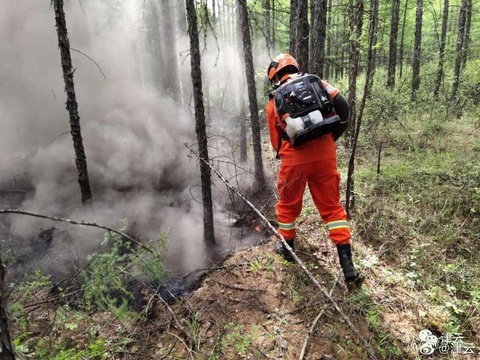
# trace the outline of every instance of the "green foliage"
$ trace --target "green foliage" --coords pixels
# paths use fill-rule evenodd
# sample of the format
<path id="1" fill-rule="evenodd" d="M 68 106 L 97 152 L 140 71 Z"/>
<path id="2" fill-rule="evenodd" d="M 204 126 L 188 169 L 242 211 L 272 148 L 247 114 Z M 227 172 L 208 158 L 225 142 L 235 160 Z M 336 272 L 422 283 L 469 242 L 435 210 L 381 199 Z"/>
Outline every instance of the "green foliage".
<path id="1" fill-rule="evenodd" d="M 90 343 L 83 347 L 71 347 L 66 340 L 63 340 L 53 344 L 49 341 L 45 339 L 40 339 L 35 346 L 35 355 L 38 360 L 80 360 L 88 358 L 89 359 L 100 360 L 112 358 L 109 350 L 109 346 L 106 339 L 100 338 Z"/>
<path id="2" fill-rule="evenodd" d="M 124 324 L 130 324 L 134 321 L 140 319 L 140 315 L 129 308 L 129 302 L 133 296 L 130 286 L 134 280 L 161 285 L 167 275 L 159 251 L 165 247 L 164 237 L 159 237 L 155 243 L 151 242 L 147 243 L 144 248 L 134 248 L 132 244 L 116 234 L 105 233 L 98 253 L 90 257 L 88 267 L 82 271 L 84 304 L 76 309 L 64 304 L 55 308 L 53 319 L 46 314 L 41 313 L 35 317 L 35 323 L 25 315 L 26 311 L 24 306 L 31 298 L 46 295 L 50 290 L 52 285 L 49 277 L 37 272 L 27 281 L 19 284 L 14 290 L 10 310 L 11 316 L 19 326 L 21 331 L 14 339 L 14 345 L 17 352 L 27 358 L 33 358 L 41 360 L 84 359 L 109 359 L 133 340 L 128 332 L 124 331 Z M 112 312 L 118 325 L 109 331 L 115 333 L 114 340 L 100 334 L 101 325 L 95 323 L 91 318 L 91 310 L 107 311 L 105 317 Z M 46 336 L 36 337 L 42 321 L 47 321 L 52 330 Z M 127 221 L 122 221 L 121 232 L 125 232 L 128 226 Z M 62 293 L 66 289 L 58 289 Z"/>
<path id="3" fill-rule="evenodd" d="M 54 359 L 58 360 L 69 359 L 95 359 L 99 360 L 112 358 L 112 354 L 122 350 L 125 345 L 131 342 L 127 334 L 114 340 L 108 340 L 103 336 L 99 336 L 97 330 L 97 325 L 92 324 L 89 315 L 81 311 L 74 310 L 67 306 L 62 306 L 56 310 L 53 322 L 50 323 L 51 331 L 40 338 L 33 338 L 31 333 L 24 333 L 16 337 L 13 342 L 16 353 L 24 358 L 29 358 L 41 360 L 49 360 Z M 78 336 L 79 331 L 83 333 L 82 336 Z M 81 338 L 81 342 L 77 340 Z"/>
<path id="4" fill-rule="evenodd" d="M 131 243 L 117 234 L 106 233 L 101 244 L 102 251 L 90 257 L 89 267 L 83 272 L 85 309 L 97 308 L 103 311 L 108 310 L 112 311 L 118 316 L 125 319 L 132 315 L 127 311 L 129 299 L 133 296 L 131 292 L 127 287 L 128 282 L 137 277 L 142 277 L 143 281 L 160 283 L 165 280 L 166 273 L 158 251 L 149 243 L 147 247 L 151 252 L 142 249 L 134 250 Z M 127 230 L 127 224 L 124 220 L 121 232 Z M 158 242 L 163 247 L 163 238 L 159 237 Z"/>
<path id="5" fill-rule="evenodd" d="M 239 324 L 232 323 L 225 325 L 224 330 L 226 333 L 222 339 L 221 342 L 223 348 L 227 348 L 233 347 L 237 355 L 245 356 L 250 345 L 254 340 L 257 336 L 259 331 L 259 326 L 257 325 L 252 326 L 248 331 L 245 331 L 244 326 Z"/>
<path id="6" fill-rule="evenodd" d="M 422 85 L 415 102 L 410 102 L 409 89 L 409 73 L 403 82 L 398 78 L 396 89 L 391 90 L 385 89 L 386 75 L 382 69 L 377 69 L 376 78 L 366 110 L 360 139 L 361 153 L 358 159 L 355 181 L 357 200 L 354 218 L 357 232 L 371 247 L 381 249 L 380 261 L 386 261 L 393 271 L 380 270 L 385 276 L 387 285 L 400 284 L 404 288 L 424 293 L 426 302 L 439 309 L 427 320 L 445 332 L 460 332 L 467 336 L 478 326 L 472 314 L 478 293 L 477 286 L 480 276 L 477 266 L 480 218 L 478 214 L 479 202 L 480 167 L 478 163 L 478 110 L 475 106 L 476 99 L 472 89 L 480 82 L 479 75 L 472 68 L 477 61 L 468 62 L 462 77 L 459 100 L 450 99 L 453 71 L 446 66 L 445 80 L 438 99 L 433 98 L 432 91 L 437 65 L 433 62 L 422 65 Z M 366 306 L 366 318 L 371 327 L 376 329 L 380 339 L 384 337 L 377 321 L 380 310 Z M 398 350 L 384 348 L 390 340 L 379 343 L 379 352 L 387 351 L 393 354 Z M 383 147 L 379 158 L 378 153 L 380 143 Z M 361 297 L 352 300 L 362 302 Z M 381 170 L 377 175 L 378 164 Z"/>
<path id="7" fill-rule="evenodd" d="M 199 312 L 195 311 L 195 312 L 191 313 L 189 317 L 187 318 L 182 319 L 182 321 L 186 324 L 188 331 L 189 334 L 193 343 L 192 348 L 193 346 L 193 350 L 198 351 L 200 350 L 203 340 L 203 336 L 200 331 L 200 316 L 201 314 Z"/>
<path id="8" fill-rule="evenodd" d="M 29 335 L 30 322 L 25 315 L 25 308 L 24 306 L 30 299 L 41 296 L 47 293 L 51 287 L 51 282 L 50 277 L 43 274 L 37 270 L 27 281 L 19 283 L 13 291 L 9 308 L 10 317 L 16 321 L 19 324 L 22 331 L 20 338 Z"/>

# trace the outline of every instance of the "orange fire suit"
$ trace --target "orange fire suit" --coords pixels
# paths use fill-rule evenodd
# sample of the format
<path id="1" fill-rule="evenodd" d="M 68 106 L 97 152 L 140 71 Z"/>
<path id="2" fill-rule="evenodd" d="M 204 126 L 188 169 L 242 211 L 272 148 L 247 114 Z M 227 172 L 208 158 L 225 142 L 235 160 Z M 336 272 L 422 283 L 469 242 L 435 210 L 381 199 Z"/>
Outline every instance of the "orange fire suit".
<path id="1" fill-rule="evenodd" d="M 278 176 L 278 190 L 280 198 L 276 207 L 276 213 L 280 233 L 287 241 L 293 239 L 296 235 L 295 221 L 301 212 L 303 201 L 303 196 L 307 183 L 314 203 L 329 231 L 329 236 L 335 245 L 350 243 L 351 234 L 345 211 L 340 202 L 340 175 L 337 170 L 336 159 L 336 148 L 334 139 L 331 133 L 326 134 L 318 138 L 311 140 L 300 146 L 293 148 L 288 140 L 280 140 L 283 130 L 277 125 L 278 115 L 272 97 L 266 106 L 266 113 L 270 136 L 271 144 L 278 153 L 281 159 L 281 164 Z M 339 94 L 338 90 L 323 80 L 325 88 L 333 100 Z"/>

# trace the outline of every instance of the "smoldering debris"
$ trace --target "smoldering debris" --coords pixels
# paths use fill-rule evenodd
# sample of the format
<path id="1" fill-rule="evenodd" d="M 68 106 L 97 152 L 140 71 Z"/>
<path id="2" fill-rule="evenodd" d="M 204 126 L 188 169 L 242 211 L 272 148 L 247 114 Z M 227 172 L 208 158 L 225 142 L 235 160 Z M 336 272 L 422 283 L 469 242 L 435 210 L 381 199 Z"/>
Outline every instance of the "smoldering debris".
<path id="1" fill-rule="evenodd" d="M 203 242 L 203 217 L 198 163 L 190 158 L 184 143 L 195 143 L 193 114 L 189 107 L 189 65 L 178 57 L 177 64 L 181 80 L 182 102 L 173 100 L 171 94 L 154 83 L 145 35 L 143 11 L 137 1 L 127 1 L 113 4 L 94 0 L 85 3 L 73 2 L 66 3 L 67 21 L 71 46 L 82 51 L 71 53 L 75 69 L 75 83 L 88 169 L 93 195 L 92 206 L 82 207 L 67 112 L 64 107 L 65 101 L 53 14 L 49 2 L 41 3 L 18 0 L 3 7 L 0 16 L 0 49 L 2 60 L 0 67 L 0 156 L 0 207 L 16 207 L 43 214 L 99 223 L 114 228 L 119 228 L 123 219 L 136 228 L 138 238 L 144 241 L 164 236 L 168 242 L 164 261 L 177 278 L 210 264 L 212 254 Z M 60 278 L 80 266 L 86 255 L 98 250 L 104 231 L 62 224 L 53 226 L 51 221 L 22 216 L 0 216 L 0 233 L 3 251 L 10 251 L 18 260 L 9 267 L 17 273 L 37 269 Z M 224 256 L 234 249 L 247 246 L 258 241 L 261 233 L 231 227 L 233 213 L 228 192 L 219 186 L 214 188 L 216 232 L 219 241 L 215 256 Z M 211 100 L 215 97 L 213 85 L 228 78 L 229 84 L 219 86 L 229 112 L 236 107 L 238 89 L 228 87 L 244 74 L 230 71 L 233 47 L 227 47 L 227 53 L 205 52 L 203 69 L 211 81 Z M 253 180 L 248 164 L 239 174 L 234 161 L 219 164 L 223 171 L 239 178 L 239 183 L 246 187 Z M 225 113 L 212 113 L 211 133 L 233 132 Z M 212 158 L 218 159 L 226 153 L 224 143 L 211 141 Z M 178 32 L 179 52 L 188 49 L 188 39 Z"/>

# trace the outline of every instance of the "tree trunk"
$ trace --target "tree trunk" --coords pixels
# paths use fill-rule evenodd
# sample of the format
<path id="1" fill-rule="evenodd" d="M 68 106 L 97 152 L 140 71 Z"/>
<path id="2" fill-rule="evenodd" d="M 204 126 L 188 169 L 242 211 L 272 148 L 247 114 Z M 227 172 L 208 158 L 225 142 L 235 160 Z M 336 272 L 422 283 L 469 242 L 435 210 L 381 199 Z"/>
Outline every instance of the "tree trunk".
<path id="1" fill-rule="evenodd" d="M 260 127 L 259 120 L 254 68 L 248 16 L 248 10 L 246 0 L 238 0 L 240 25 L 242 32 L 243 51 L 246 73 L 247 89 L 248 93 L 250 110 L 250 118 L 252 130 L 252 136 L 254 157 L 255 175 L 257 181 L 260 186 L 265 184 L 262 155 Z"/>
<path id="2" fill-rule="evenodd" d="M 212 0 L 212 21 L 215 26 L 216 23 L 216 4 L 215 0 Z"/>
<path id="3" fill-rule="evenodd" d="M 370 0 L 369 32 L 370 36 L 369 41 L 369 54 L 370 60 L 367 58 L 367 71 L 370 66 L 369 74 L 366 78 L 367 82 L 366 91 L 368 97 L 370 96 L 373 83 L 374 77 L 376 70 L 376 60 L 377 52 L 376 48 L 378 35 L 378 22 L 379 0 Z M 369 60 L 371 64 L 368 64 Z"/>
<path id="4" fill-rule="evenodd" d="M 416 19 L 415 31 L 414 40 L 414 51 L 412 69 L 412 90 L 411 97 L 412 101 L 415 100 L 416 94 L 419 88 L 420 84 L 420 71 L 421 49 L 422 21 L 423 9 L 423 0 L 417 0 Z"/>
<path id="5" fill-rule="evenodd" d="M 404 44 L 405 30 L 407 18 L 408 2 L 408 0 L 405 0 L 405 6 L 404 10 L 402 28 L 401 39 L 400 48 L 399 61 L 400 65 L 399 72 L 399 77 L 402 78 L 403 74 L 403 68 L 404 48 Z"/>
<path id="6" fill-rule="evenodd" d="M 69 41 L 63 5 L 63 0 L 53 0 L 59 48 L 61 57 L 61 63 L 65 85 L 65 90 L 67 94 L 66 108 L 69 113 L 71 131 L 76 158 L 76 165 L 78 173 L 78 181 L 80 186 L 82 203 L 86 203 L 92 199 L 91 189 L 90 186 L 86 159 L 81 132 L 80 120 L 76 98 L 73 75 L 74 71 L 72 65 Z"/>
<path id="7" fill-rule="evenodd" d="M 387 87 L 394 88 L 395 84 L 395 75 L 397 56 L 397 41 L 399 18 L 399 10 L 400 0 L 392 0 L 391 19 L 390 38 L 389 53 L 389 57 L 387 81 Z"/>
<path id="8" fill-rule="evenodd" d="M 165 62 L 164 66 L 161 70 L 164 74 L 164 89 L 170 97 L 177 102 L 181 101 L 179 74 L 179 63 L 177 47 L 174 10 L 170 4 L 165 4 L 164 2 L 160 2 L 162 13 L 162 32 L 163 46 L 165 57 Z"/>
<path id="9" fill-rule="evenodd" d="M 462 56 L 465 26 L 466 16 L 466 6 L 467 0 L 462 0 L 461 9 L 460 7 L 458 22 L 457 40 L 456 51 L 456 56 L 454 66 L 454 76 L 452 90 L 452 97 L 455 98 L 458 96 L 458 90 L 460 81 L 460 77 L 462 61 L 463 55 Z"/>
<path id="10" fill-rule="evenodd" d="M 298 46 L 297 42 L 298 38 L 298 1 L 300 0 L 290 0 L 290 24 L 289 22 L 290 30 L 290 34 L 289 53 L 295 58 L 297 58 L 298 54 L 297 55 Z"/>
<path id="11" fill-rule="evenodd" d="M 275 43 L 276 35 L 276 12 L 275 1 L 272 1 L 271 6 L 271 47 L 272 45 L 271 52 L 273 54 L 275 54 L 276 50 L 276 41 Z"/>
<path id="12" fill-rule="evenodd" d="M 247 126 L 247 121 L 246 100 L 245 96 L 246 86 L 245 84 L 246 78 L 241 78 L 238 83 L 238 105 L 239 109 L 238 122 L 240 126 L 240 162 L 247 162 L 248 158 Z M 234 51 L 233 56 L 239 59 L 242 58 L 242 54 L 243 42 L 240 36 L 236 36 L 236 48 Z M 235 6 L 236 32 L 237 34 L 241 34 L 242 30 L 240 24 L 240 15 L 239 6 Z M 243 60 L 241 63 L 242 68 L 246 68 Z"/>
<path id="13" fill-rule="evenodd" d="M 176 20 L 178 32 L 182 35 L 188 35 L 187 24 L 186 19 L 186 15 L 185 8 L 186 10 L 185 4 L 185 0 L 177 0 L 176 3 L 177 8 L 176 15 Z"/>
<path id="14" fill-rule="evenodd" d="M 363 13 L 364 5 L 363 0 L 350 0 L 350 29 L 349 52 L 349 88 L 348 101 L 351 107 L 350 116 L 350 125 L 346 135 L 349 140 L 353 142 L 353 135 L 352 130 L 355 129 L 356 113 L 356 85 L 359 69 L 360 47 L 360 38 L 362 34 Z"/>
<path id="15" fill-rule="evenodd" d="M 0 342 L 0 360 L 15 360 L 14 349 L 11 336 L 8 317 L 7 304 L 5 277 L 5 266 L 0 256 Z"/>
<path id="16" fill-rule="evenodd" d="M 328 58 L 329 61 L 325 61 L 324 69 L 324 73 L 325 79 L 329 79 L 330 77 L 332 65 L 331 66 L 332 45 L 333 35 L 331 30 L 330 32 L 330 34 L 326 34 L 326 55 L 325 60 Z M 331 29 L 332 19 L 332 0 L 328 0 L 328 7 L 326 12 L 327 16 L 327 29 Z"/>
<path id="17" fill-rule="evenodd" d="M 351 214 L 350 210 L 355 207 L 354 186 L 355 157 L 357 145 L 364 109 L 365 109 L 366 101 L 369 96 L 369 85 L 371 82 L 371 78 L 373 75 L 373 49 L 377 40 L 377 26 L 378 16 L 377 18 L 379 4 L 377 0 L 371 0 L 371 11 L 369 29 L 369 40 L 367 54 L 366 70 L 365 72 L 366 76 L 363 95 L 358 113 L 358 117 L 356 121 L 356 125 L 354 133 L 349 162 L 347 178 L 346 201 L 346 210 L 348 218 L 351 218 Z"/>
<path id="18" fill-rule="evenodd" d="M 247 150 L 247 128 L 246 119 L 247 119 L 244 89 L 242 88 L 243 91 L 240 94 L 240 110 L 239 114 L 240 128 L 240 161 L 245 163 L 248 159 Z"/>
<path id="19" fill-rule="evenodd" d="M 472 0 L 467 0 L 466 8 L 465 21 L 465 27 L 464 34 L 462 42 L 463 43 L 462 60 L 462 66 L 465 67 L 467 58 L 468 56 L 468 50 L 470 42 L 470 33 L 471 27 L 472 9 L 473 5 Z"/>
<path id="20" fill-rule="evenodd" d="M 145 30 L 146 32 L 145 37 L 146 41 L 145 50 L 147 51 L 149 59 L 148 64 L 151 74 L 149 81 L 152 86 L 160 92 L 162 88 L 163 82 L 162 66 L 163 68 L 162 53 L 163 53 L 159 31 L 161 22 L 160 21 L 158 9 L 158 4 L 152 0 L 146 3 L 145 20 Z"/>
<path id="21" fill-rule="evenodd" d="M 435 98 L 438 98 L 438 95 L 443 78 L 444 74 L 444 60 L 446 40 L 448 20 L 449 8 L 449 0 L 444 0 L 444 4 L 442 22 L 442 27 L 440 40 L 439 47 L 439 58 L 437 74 L 434 90 L 434 94 Z"/>
<path id="22" fill-rule="evenodd" d="M 263 29 L 265 41 L 265 45 L 267 50 L 271 55 L 271 38 L 270 33 L 271 35 L 271 17 L 270 0 L 263 0 Z"/>
<path id="23" fill-rule="evenodd" d="M 190 105 L 192 94 L 192 84 L 188 69 L 189 65 L 185 60 L 188 53 L 188 49 L 187 44 L 177 43 L 180 54 L 179 69 L 180 70 L 179 74 L 181 93 L 181 98 L 183 106 L 184 105 L 187 109 Z M 181 38 L 188 36 L 187 24 L 186 19 L 186 8 L 184 0 L 180 0 L 175 3 L 176 8 L 175 15 L 175 20 L 178 37 Z"/>
<path id="24" fill-rule="evenodd" d="M 300 68 L 302 72 L 306 72 L 308 68 L 309 48 L 309 35 L 310 31 L 308 19 L 308 0 L 298 0 L 298 25 L 297 38 L 296 43 L 298 48 L 297 51 L 297 60 Z"/>
<path id="25" fill-rule="evenodd" d="M 312 0 L 311 9 L 312 7 L 312 24 L 311 35 L 312 39 L 311 64 L 310 68 L 312 73 L 317 75 L 322 78 L 324 77 L 325 59 L 326 27 L 327 15 L 327 0 Z"/>
<path id="26" fill-rule="evenodd" d="M 186 0 L 186 5 L 188 29 L 190 43 L 191 73 L 193 88 L 197 138 L 199 155 L 205 161 L 200 161 L 203 209 L 204 215 L 204 241 L 209 244 L 215 244 L 212 198 L 211 189 L 211 169 L 205 162 L 209 163 L 208 144 L 206 130 L 205 115 L 203 101 L 201 61 L 197 23 L 197 19 L 194 0 Z"/>

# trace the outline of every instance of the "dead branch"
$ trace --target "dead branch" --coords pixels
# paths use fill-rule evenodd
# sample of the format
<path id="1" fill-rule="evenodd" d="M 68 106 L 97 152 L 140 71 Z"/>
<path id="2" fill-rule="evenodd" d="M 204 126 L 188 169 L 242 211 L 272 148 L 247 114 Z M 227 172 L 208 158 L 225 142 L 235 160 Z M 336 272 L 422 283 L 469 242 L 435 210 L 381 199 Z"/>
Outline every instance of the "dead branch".
<path id="1" fill-rule="evenodd" d="M 107 80 L 107 78 L 101 68 L 98 63 L 89 56 L 84 53 L 81 51 L 70 47 L 70 50 L 77 52 L 83 55 L 95 64 L 101 73 L 105 80 Z"/>
<path id="2" fill-rule="evenodd" d="M 243 291 L 257 291 L 264 292 L 265 290 L 266 289 L 260 288 L 250 288 L 242 287 L 238 285 L 232 285 L 221 282 L 211 278 L 212 281 L 222 286 L 236 290 Z"/>
<path id="3" fill-rule="evenodd" d="M 27 304 L 23 306 L 24 309 L 28 308 L 35 307 L 55 301 L 60 300 L 60 299 L 75 295 L 82 292 L 84 289 L 82 288 L 77 290 L 76 290 L 67 294 L 62 294 L 52 297 L 45 299 L 46 300 L 36 302 L 31 304 Z M 18 317 L 26 316 L 24 315 L 29 314 L 26 312 L 22 314 Z"/>
<path id="4" fill-rule="evenodd" d="M 314 332 L 316 328 L 317 324 L 324 312 L 327 306 L 326 304 L 325 304 L 320 312 L 313 322 L 305 339 L 299 359 L 299 360 L 303 360 L 305 358 L 305 354 L 309 341 L 310 338 Z M 329 295 L 332 296 L 333 292 L 337 285 L 339 281 L 340 277 L 340 275 L 338 275 L 336 280 L 334 284 L 330 290 Z"/>
<path id="5" fill-rule="evenodd" d="M 70 223 L 70 224 L 84 226 L 94 227 L 106 230 L 114 233 L 121 236 L 126 239 L 133 244 L 134 244 L 151 253 L 154 253 L 153 250 L 142 244 L 133 238 L 126 234 L 106 226 L 88 222 L 80 221 L 81 222 L 68 219 L 44 215 L 30 212 L 19 209 L 0 209 L 0 214 L 15 214 L 26 215 L 39 218 L 48 219 L 54 221 Z"/>
<path id="6" fill-rule="evenodd" d="M 175 347 L 178 342 L 177 338 L 176 341 L 172 344 L 167 352 L 163 356 L 158 359 L 161 360 L 168 358 L 168 357 Z"/>
<path id="7" fill-rule="evenodd" d="M 199 156 L 200 155 L 196 152 L 185 143 L 184 146 L 200 160 L 210 167 L 210 168 L 228 188 L 243 200 L 258 216 L 265 224 L 282 242 L 285 247 L 291 254 L 294 260 L 302 269 L 313 283 L 322 293 L 325 297 L 333 306 L 345 321 L 353 332 L 363 344 L 364 347 L 370 359 L 376 360 L 377 358 L 373 349 L 348 317 L 342 310 L 335 300 L 331 297 L 325 287 L 320 284 L 319 282 L 307 268 L 303 262 L 299 259 L 291 247 L 287 243 L 282 235 L 278 232 L 276 228 L 272 226 L 268 220 L 255 206 L 230 184 L 228 180 L 224 178 L 222 174 L 207 161 Z"/>
<path id="8" fill-rule="evenodd" d="M 159 292 L 160 288 L 160 286 L 159 286 L 155 289 L 154 289 L 150 286 L 144 282 L 128 273 L 122 270 L 123 273 L 128 276 L 142 284 L 144 287 L 154 291 L 154 293 L 149 300 L 147 305 L 147 309 L 145 310 L 146 314 L 148 312 L 148 308 L 153 301 L 154 299 L 158 299 L 166 308 L 168 311 L 172 316 L 173 320 L 175 323 L 175 325 L 180 332 L 183 337 L 189 338 L 189 337 L 187 333 L 184 329 L 177 317 L 175 313 L 169 305 L 163 298 Z"/>
<path id="9" fill-rule="evenodd" d="M 173 333 L 169 332 L 168 331 L 168 335 L 174 336 L 176 338 L 184 345 L 189 354 L 191 359 L 194 360 L 193 354 L 192 356 L 193 350 L 185 343 L 186 342 L 177 335 Z"/>

